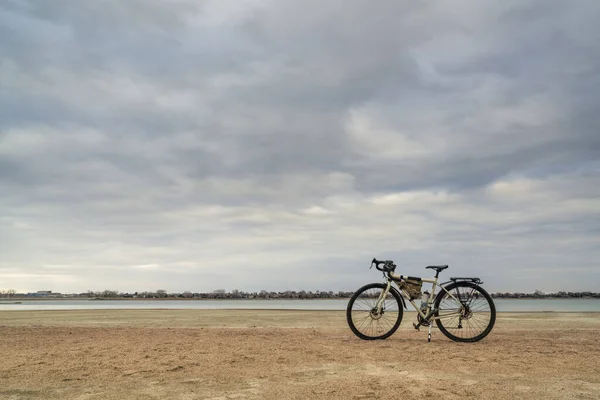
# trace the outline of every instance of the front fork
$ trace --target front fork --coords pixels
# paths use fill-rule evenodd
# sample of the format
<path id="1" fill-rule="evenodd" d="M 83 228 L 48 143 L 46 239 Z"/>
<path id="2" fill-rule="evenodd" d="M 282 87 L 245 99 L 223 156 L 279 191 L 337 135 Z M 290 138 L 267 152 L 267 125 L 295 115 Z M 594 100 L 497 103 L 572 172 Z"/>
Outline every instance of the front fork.
<path id="1" fill-rule="evenodd" d="M 391 280 L 390 282 L 388 279 L 386 288 L 382 293 L 379 298 L 376 304 L 376 311 L 379 316 L 381 313 L 384 302 L 391 288 Z"/>

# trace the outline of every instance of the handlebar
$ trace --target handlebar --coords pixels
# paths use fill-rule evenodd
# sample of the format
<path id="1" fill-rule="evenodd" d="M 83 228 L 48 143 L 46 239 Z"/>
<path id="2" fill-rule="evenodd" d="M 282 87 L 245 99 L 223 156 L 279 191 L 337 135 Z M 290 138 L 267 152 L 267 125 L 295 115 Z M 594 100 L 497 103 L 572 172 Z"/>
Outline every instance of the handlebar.
<path id="1" fill-rule="evenodd" d="M 390 272 L 395 271 L 396 266 L 392 260 L 388 260 L 382 261 L 384 260 L 378 260 L 374 257 L 371 263 L 371 269 L 374 264 L 376 268 L 377 269 L 383 272 Z M 380 264 L 384 264 L 384 266 L 380 268 L 379 266 Z"/>

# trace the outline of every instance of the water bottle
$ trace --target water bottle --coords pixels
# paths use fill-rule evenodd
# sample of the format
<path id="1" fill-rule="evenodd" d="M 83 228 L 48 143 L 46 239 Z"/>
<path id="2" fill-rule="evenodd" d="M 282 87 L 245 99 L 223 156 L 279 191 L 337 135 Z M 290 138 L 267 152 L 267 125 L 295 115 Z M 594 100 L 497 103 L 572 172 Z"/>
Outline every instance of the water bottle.
<path id="1" fill-rule="evenodd" d="M 425 291 L 422 296 L 420 307 L 423 312 L 425 312 L 427 307 L 427 303 L 429 298 L 429 293 L 426 291 Z"/>

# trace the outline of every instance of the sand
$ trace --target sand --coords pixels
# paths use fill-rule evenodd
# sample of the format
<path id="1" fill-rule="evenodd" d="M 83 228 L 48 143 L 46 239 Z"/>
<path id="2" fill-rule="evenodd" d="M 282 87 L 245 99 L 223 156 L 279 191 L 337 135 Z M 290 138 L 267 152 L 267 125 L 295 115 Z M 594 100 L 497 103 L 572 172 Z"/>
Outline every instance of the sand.
<path id="1" fill-rule="evenodd" d="M 385 341 L 363 341 L 354 336 L 346 325 L 344 313 L 336 311 L 194 310 L 93 310 L 89 311 L 0 311 L 0 399 L 388 399 L 419 399 L 431 397 L 443 399 L 600 399 L 600 313 L 500 313 L 494 331 L 481 342 L 470 344 L 454 343 L 434 329 L 432 342 L 428 344 L 426 331 L 416 332 L 411 326 L 415 313 L 407 313 L 399 331 Z"/>

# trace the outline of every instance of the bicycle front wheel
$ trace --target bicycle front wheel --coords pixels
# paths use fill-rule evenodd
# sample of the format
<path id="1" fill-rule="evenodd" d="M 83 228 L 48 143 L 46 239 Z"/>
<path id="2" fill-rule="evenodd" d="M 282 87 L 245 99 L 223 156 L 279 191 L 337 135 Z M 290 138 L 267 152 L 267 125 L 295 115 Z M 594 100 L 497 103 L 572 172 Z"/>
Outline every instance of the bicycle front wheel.
<path id="1" fill-rule="evenodd" d="M 400 325 L 403 315 L 402 301 L 397 291 L 391 288 L 383 302 L 380 310 L 376 309 L 378 301 L 386 289 L 387 285 L 380 283 L 371 283 L 357 290 L 350 300 L 347 307 L 347 321 L 353 333 L 360 338 L 366 340 L 385 339 L 390 336 L 397 330 Z"/>
<path id="2" fill-rule="evenodd" d="M 435 301 L 436 316 L 436 323 L 441 332 L 450 339 L 459 342 L 476 342 L 487 336 L 491 331 L 495 323 L 496 311 L 494 303 L 490 295 L 480 286 L 470 282 L 456 282 L 447 286 L 438 295 Z"/>

